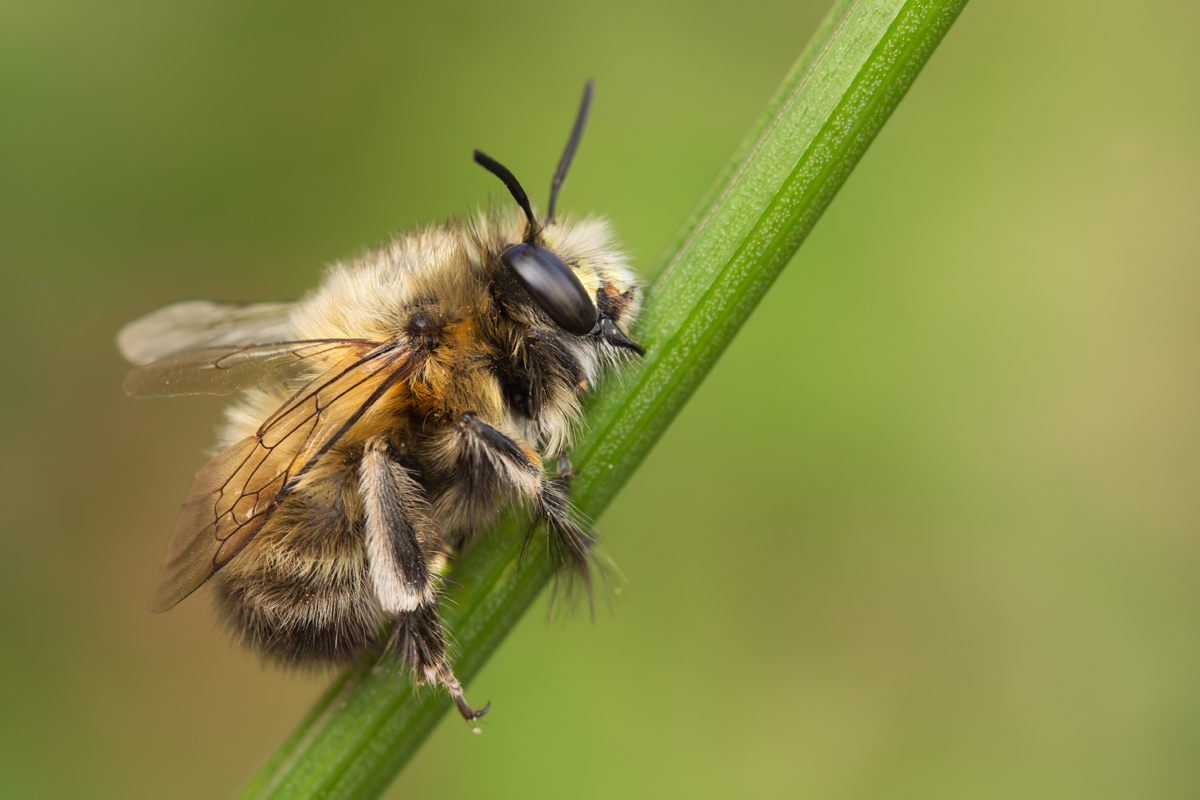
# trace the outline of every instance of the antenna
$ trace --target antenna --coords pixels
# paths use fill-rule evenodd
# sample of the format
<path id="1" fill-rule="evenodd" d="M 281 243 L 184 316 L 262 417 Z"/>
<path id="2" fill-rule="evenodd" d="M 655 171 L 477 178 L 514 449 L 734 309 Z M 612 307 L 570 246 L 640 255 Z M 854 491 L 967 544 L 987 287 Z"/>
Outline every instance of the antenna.
<path id="1" fill-rule="evenodd" d="M 557 197 L 573 159 L 576 150 L 581 140 L 584 129 L 586 125 L 594 90 L 594 80 L 589 78 L 585 85 L 581 101 L 569 139 L 563 152 L 552 180 L 547 215 L 547 224 L 554 222 L 554 214 Z"/>
<path id="2" fill-rule="evenodd" d="M 530 202 L 525 191 L 511 171 L 495 160 L 478 150 L 474 150 L 473 157 L 475 161 L 504 182 L 513 197 L 523 210 L 529 222 L 531 232 L 536 230 L 537 224 L 531 208 Z"/>

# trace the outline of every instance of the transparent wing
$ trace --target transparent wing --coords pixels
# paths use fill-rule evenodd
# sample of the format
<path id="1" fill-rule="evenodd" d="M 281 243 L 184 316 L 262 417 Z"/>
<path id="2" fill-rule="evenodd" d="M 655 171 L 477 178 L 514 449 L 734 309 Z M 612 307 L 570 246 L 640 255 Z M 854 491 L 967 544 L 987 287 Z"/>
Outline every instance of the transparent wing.
<path id="1" fill-rule="evenodd" d="M 266 522 L 297 479 L 310 469 L 394 385 L 413 371 L 420 361 L 420 355 L 389 344 L 347 353 L 324 374 L 291 397 L 255 434 L 224 450 L 208 462 L 198 474 L 178 522 L 150 604 L 151 611 L 166 611 L 195 590 L 240 551 Z"/>
<path id="2" fill-rule="evenodd" d="M 191 300 L 172 304 L 143 316 L 127 324 L 118 334 L 117 345 L 123 356 L 134 365 L 146 364 L 184 351 L 221 345 L 285 341 L 295 338 L 288 318 L 294 303 L 274 302 L 247 304 L 232 304 L 198 300 Z"/>
<path id="3" fill-rule="evenodd" d="M 209 347 L 188 351 L 137 367 L 129 372 L 124 382 L 126 392 L 135 397 L 164 397 L 195 394 L 226 395 L 240 390 L 279 383 L 307 374 L 337 358 L 344 352 L 360 353 L 377 345 L 365 340 L 330 339 L 281 342 L 257 345 L 236 345 Z"/>

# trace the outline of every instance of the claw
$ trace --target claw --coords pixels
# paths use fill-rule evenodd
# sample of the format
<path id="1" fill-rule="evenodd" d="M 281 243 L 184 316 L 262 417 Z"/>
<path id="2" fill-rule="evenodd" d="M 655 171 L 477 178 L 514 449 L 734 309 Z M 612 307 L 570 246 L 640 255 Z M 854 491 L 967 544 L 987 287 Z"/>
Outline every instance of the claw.
<path id="1" fill-rule="evenodd" d="M 454 694 L 454 700 L 458 708 L 460 714 L 466 721 L 470 722 L 478 719 L 485 715 L 490 709 L 490 702 L 486 704 L 483 708 L 477 711 L 470 707 L 461 693 Z"/>

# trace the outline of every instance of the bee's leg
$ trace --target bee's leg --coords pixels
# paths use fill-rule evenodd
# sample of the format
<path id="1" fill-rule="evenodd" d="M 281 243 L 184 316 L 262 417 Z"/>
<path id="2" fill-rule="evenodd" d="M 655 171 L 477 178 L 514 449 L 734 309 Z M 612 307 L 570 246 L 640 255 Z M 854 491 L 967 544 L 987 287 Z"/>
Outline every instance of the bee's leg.
<path id="1" fill-rule="evenodd" d="M 364 507 L 366 548 L 370 583 L 383 612 L 394 622 L 390 644 L 402 664 L 409 668 L 418 682 L 442 684 L 454 700 L 463 718 L 474 721 L 489 709 L 473 710 L 465 700 L 462 687 L 448 664 L 445 643 L 437 608 L 438 596 L 427 565 L 427 558 L 438 553 L 427 554 L 421 543 L 431 548 L 435 539 L 429 520 L 429 510 L 420 486 L 403 466 L 391 458 L 386 437 L 376 436 L 366 442 L 360 468 L 360 493 Z"/>
<path id="2" fill-rule="evenodd" d="M 461 416 L 455 429 L 458 440 L 458 480 L 467 497 L 477 497 L 494 507 L 496 497 L 505 489 L 512 490 L 535 504 L 536 522 L 545 522 L 549 532 L 552 553 L 562 564 L 586 575 L 590 548 L 595 539 L 571 518 L 568 483 L 558 478 L 550 479 L 544 475 L 540 458 L 532 448 L 507 436 L 481 420 L 474 413 Z"/>
<path id="3" fill-rule="evenodd" d="M 383 610 L 390 615 L 413 611 L 424 605 L 436 605 L 437 597 L 420 543 L 421 538 L 430 539 L 428 512 L 421 488 L 405 468 L 391 457 L 386 437 L 378 436 L 367 440 L 359 472 L 359 488 L 365 512 L 365 537 L 372 588 Z"/>
<path id="4" fill-rule="evenodd" d="M 445 688 L 455 702 L 461 716 L 468 721 L 473 721 L 488 713 L 490 702 L 481 709 L 475 710 L 465 700 L 463 689 L 447 662 L 440 618 L 435 604 L 398 615 L 392 633 L 392 645 L 402 663 L 410 667 L 419 676 L 418 681 L 440 684 Z"/>
<path id="5" fill-rule="evenodd" d="M 572 473 L 569 472 L 552 479 L 543 478 L 535 501 L 538 520 L 546 523 L 550 537 L 551 553 L 562 565 L 586 579 L 590 562 L 590 552 L 596 538 L 578 525 L 572 517 L 569 496 Z"/>
<path id="6" fill-rule="evenodd" d="M 564 449 L 557 456 L 557 479 L 566 482 L 568 487 L 570 480 L 579 475 L 579 470 L 572 467 L 569 455 Z"/>

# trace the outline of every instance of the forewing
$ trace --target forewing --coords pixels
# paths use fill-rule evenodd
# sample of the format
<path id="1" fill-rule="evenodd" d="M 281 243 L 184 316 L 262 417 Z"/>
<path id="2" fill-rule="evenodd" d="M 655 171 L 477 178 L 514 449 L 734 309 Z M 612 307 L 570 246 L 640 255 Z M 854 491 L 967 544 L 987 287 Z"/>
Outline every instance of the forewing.
<path id="1" fill-rule="evenodd" d="M 217 303 L 203 300 L 191 300 L 176 303 L 147 314 L 127 324 L 119 333 L 117 339 L 118 348 L 124 357 L 133 364 L 146 364 L 184 351 L 223 345 L 274 342 L 295 339 L 288 317 L 295 303 L 273 302 L 246 304 Z"/>
<path id="2" fill-rule="evenodd" d="M 298 392 L 261 426 L 256 435 L 240 441 L 211 459 L 198 474 L 175 529 L 168 556 L 151 599 L 151 611 L 166 611 L 196 589 L 240 551 L 266 522 L 298 478 L 314 465 L 387 391 L 416 367 L 420 356 L 393 346 L 383 346 L 344 355 L 332 368 Z"/>
<path id="3" fill-rule="evenodd" d="M 334 339 L 279 342 L 270 344 L 217 346 L 191 350 L 134 368 L 128 373 L 124 382 L 124 389 L 133 397 L 163 397 L 199 394 L 226 395 L 237 391 L 265 385 L 274 385 L 310 373 L 346 354 L 359 354 L 375 346 L 370 341 Z"/>

